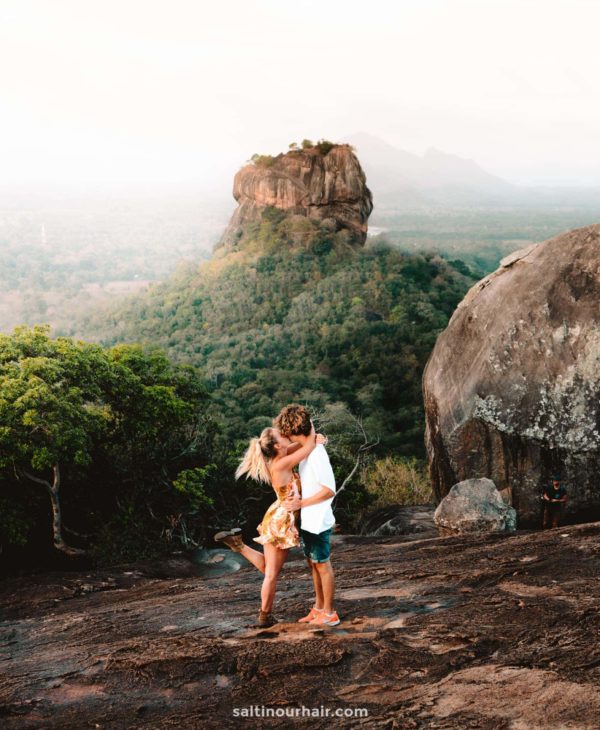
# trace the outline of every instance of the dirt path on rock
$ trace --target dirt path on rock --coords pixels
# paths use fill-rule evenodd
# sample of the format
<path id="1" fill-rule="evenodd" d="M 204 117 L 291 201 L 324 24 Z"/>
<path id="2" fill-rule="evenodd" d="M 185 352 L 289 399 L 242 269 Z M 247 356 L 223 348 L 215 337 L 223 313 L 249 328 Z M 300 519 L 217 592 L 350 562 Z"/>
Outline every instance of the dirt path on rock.
<path id="1" fill-rule="evenodd" d="M 157 728 L 294 727 L 471 728 L 495 730 L 589 730 L 600 727 L 600 631 L 600 523 L 537 533 L 405 541 L 401 538 L 347 537 L 335 544 L 333 558 L 338 580 L 338 609 L 343 623 L 335 629 L 317 630 L 294 623 L 310 603 L 310 578 L 299 553 L 291 555 L 278 593 L 276 614 L 284 621 L 267 631 L 254 628 L 261 577 L 252 567 L 216 577 L 162 577 L 149 569 L 64 573 L 5 580 L 0 586 L 0 722 L 3 728 Z M 249 718 L 239 714 L 258 705 L 260 712 L 347 712 L 356 707 L 369 714 L 363 717 Z"/>

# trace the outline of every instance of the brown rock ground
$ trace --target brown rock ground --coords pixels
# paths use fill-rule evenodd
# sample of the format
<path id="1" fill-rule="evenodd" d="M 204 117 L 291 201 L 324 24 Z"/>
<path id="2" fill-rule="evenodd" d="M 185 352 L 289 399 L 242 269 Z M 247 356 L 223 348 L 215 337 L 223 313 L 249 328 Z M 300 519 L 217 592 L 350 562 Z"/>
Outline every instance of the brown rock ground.
<path id="1" fill-rule="evenodd" d="M 537 533 L 424 539 L 344 537 L 333 546 L 338 579 L 338 609 L 343 621 L 339 628 L 317 631 L 294 623 L 310 602 L 308 573 L 298 552 L 290 556 L 278 594 L 277 613 L 285 622 L 263 632 L 252 627 L 258 605 L 260 575 L 252 568 L 209 578 L 186 574 L 180 563 L 79 573 L 57 573 L 5 580 L 0 586 L 1 636 L 0 721 L 3 728 L 152 728 L 289 727 L 473 728 L 495 730 L 588 729 L 600 727 L 600 617 L 600 522 Z M 352 718 L 235 719 L 233 709 L 259 705 L 275 708 L 366 708 L 369 716 Z"/>

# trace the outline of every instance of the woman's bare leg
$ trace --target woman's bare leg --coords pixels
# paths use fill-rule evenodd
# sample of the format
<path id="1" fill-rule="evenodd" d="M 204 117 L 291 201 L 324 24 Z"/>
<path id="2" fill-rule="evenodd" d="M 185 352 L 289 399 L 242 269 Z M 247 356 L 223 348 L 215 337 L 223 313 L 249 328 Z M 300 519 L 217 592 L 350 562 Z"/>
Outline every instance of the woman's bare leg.
<path id="1" fill-rule="evenodd" d="M 256 550 L 245 544 L 241 550 L 240 549 L 240 554 L 244 557 L 258 569 L 261 573 L 265 573 L 265 556 L 260 551 Z"/>
<path id="2" fill-rule="evenodd" d="M 242 534 L 240 528 L 233 528 L 235 529 L 221 531 L 214 536 L 215 541 L 218 543 L 222 542 L 232 550 L 242 555 L 261 572 L 264 573 L 265 569 L 265 562 L 264 555 L 257 550 L 250 547 L 243 542 Z"/>
<path id="3" fill-rule="evenodd" d="M 290 549 L 282 549 L 268 543 L 264 545 L 265 559 L 265 575 L 262 586 L 261 593 L 261 610 L 267 613 L 271 612 L 274 600 L 278 578 L 282 567 L 286 560 Z"/>

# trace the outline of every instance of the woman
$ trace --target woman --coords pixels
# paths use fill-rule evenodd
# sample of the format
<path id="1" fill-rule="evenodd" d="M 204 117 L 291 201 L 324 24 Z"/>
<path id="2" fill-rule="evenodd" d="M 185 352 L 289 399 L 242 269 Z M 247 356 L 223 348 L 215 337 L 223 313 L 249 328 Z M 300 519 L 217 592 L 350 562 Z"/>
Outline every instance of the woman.
<path id="1" fill-rule="evenodd" d="M 260 437 L 251 439 L 250 444 L 236 472 L 236 478 L 244 476 L 268 483 L 274 488 L 277 499 L 267 510 L 258 528 L 259 537 L 253 539 L 264 545 L 264 554 L 243 543 L 240 528 L 217 533 L 213 539 L 226 543 L 231 549 L 239 552 L 264 574 L 261 592 L 261 608 L 258 620 L 259 627 L 271 627 L 276 621 L 271 613 L 279 574 L 291 547 L 299 545 L 299 535 L 296 523 L 296 515 L 285 508 L 282 502 L 289 496 L 300 495 L 300 478 L 292 469 L 309 455 L 318 443 L 326 443 L 325 437 L 315 434 L 314 425 L 305 445 L 294 443 L 282 436 L 278 429 L 270 427 L 263 430 Z"/>

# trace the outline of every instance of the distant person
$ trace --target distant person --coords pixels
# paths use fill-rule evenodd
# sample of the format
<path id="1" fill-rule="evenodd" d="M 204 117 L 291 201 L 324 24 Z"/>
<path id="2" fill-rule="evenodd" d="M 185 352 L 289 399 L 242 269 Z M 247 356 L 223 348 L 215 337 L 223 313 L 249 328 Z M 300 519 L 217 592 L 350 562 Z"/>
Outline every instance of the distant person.
<path id="1" fill-rule="evenodd" d="M 272 609 L 279 575 L 290 549 L 300 544 L 296 515 L 284 503 L 285 498 L 298 496 L 300 492 L 300 476 L 292 470 L 315 449 L 318 443 L 326 443 L 326 437 L 315 433 L 311 423 L 308 434 L 303 443 L 295 443 L 281 434 L 277 428 L 265 428 L 259 437 L 252 438 L 243 458 L 236 471 L 236 479 L 244 475 L 272 485 L 277 498 L 267 510 L 258 528 L 259 537 L 253 539 L 263 545 L 264 554 L 244 544 L 239 527 L 217 533 L 214 537 L 215 541 L 224 543 L 243 556 L 265 575 L 261 591 L 261 607 L 258 618 L 258 626 L 264 628 L 272 626 L 277 622 L 272 613 Z"/>
<path id="2" fill-rule="evenodd" d="M 317 445 L 299 465 L 302 498 L 298 494 L 290 495 L 284 503 L 291 510 L 301 509 L 301 523 L 300 532 L 304 553 L 310 568 L 315 592 L 315 601 L 308 614 L 298 622 L 326 626 L 336 626 L 341 622 L 334 606 L 335 578 L 330 559 L 330 539 L 335 522 L 331 505 L 336 491 L 335 479 L 328 455 L 324 445 Z M 304 446 L 310 439 L 311 420 L 308 412 L 303 406 L 293 404 L 285 407 L 275 419 L 275 423 L 281 434 Z"/>
<path id="3" fill-rule="evenodd" d="M 543 530 L 550 527 L 554 528 L 558 527 L 559 520 L 562 510 L 562 506 L 567 502 L 567 493 L 566 489 L 561 483 L 558 475 L 553 475 L 549 483 L 544 488 L 542 494 L 542 500 L 544 504 L 543 525 Z"/>

